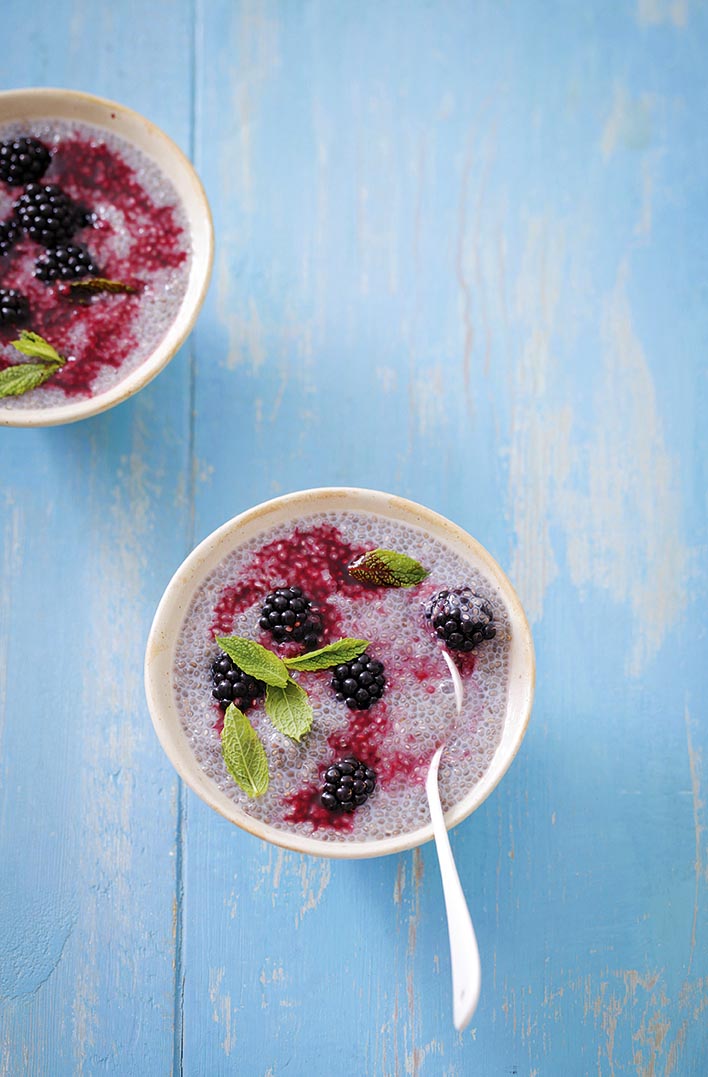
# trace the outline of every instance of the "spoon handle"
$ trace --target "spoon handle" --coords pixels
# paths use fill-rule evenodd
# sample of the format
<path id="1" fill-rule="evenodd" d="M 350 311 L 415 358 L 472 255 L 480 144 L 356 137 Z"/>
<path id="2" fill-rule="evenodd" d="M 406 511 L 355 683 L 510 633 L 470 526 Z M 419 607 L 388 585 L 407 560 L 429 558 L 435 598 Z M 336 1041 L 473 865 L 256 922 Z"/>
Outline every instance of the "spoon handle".
<path id="1" fill-rule="evenodd" d="M 438 789 L 438 767 L 444 748 L 440 747 L 431 762 L 426 781 L 426 788 L 437 851 L 446 909 L 451 958 L 454 1026 L 459 1032 L 464 1029 L 475 1012 L 479 998 L 481 985 L 481 968 L 477 942 L 472 922 L 451 849 Z"/>

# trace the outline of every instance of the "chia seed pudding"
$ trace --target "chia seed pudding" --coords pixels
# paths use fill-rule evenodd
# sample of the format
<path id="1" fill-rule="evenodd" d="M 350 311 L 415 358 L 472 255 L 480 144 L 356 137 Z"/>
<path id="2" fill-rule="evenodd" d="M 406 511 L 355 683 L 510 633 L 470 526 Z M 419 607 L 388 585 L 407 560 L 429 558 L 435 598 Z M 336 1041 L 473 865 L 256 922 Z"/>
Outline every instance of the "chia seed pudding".
<path id="1" fill-rule="evenodd" d="M 154 161 L 127 140 L 92 124 L 50 118 L 0 125 L 0 143 L 27 136 L 41 140 L 52 156 L 48 167 L 37 183 L 58 186 L 84 212 L 80 226 L 66 243 L 83 248 L 93 269 L 86 275 L 114 280 L 134 289 L 130 294 L 102 292 L 78 303 L 66 280 L 45 281 L 34 275 L 40 260 L 53 253 L 21 231 L 0 262 L 0 289 L 19 291 L 28 300 L 29 312 L 20 325 L 0 323 L 0 371 L 24 359 L 11 345 L 23 328 L 44 337 L 68 362 L 44 384 L 21 396 L 3 398 L 2 405 L 9 408 L 51 408 L 72 399 L 96 396 L 114 387 L 149 357 L 174 321 L 186 292 L 191 265 L 191 243 L 186 215 L 173 184 Z M 0 179 L 0 226 L 10 220 L 27 186 L 11 186 Z"/>
<path id="2" fill-rule="evenodd" d="M 441 797 L 445 811 L 463 799 L 488 768 L 501 737 L 507 705 L 511 639 L 508 612 L 494 583 L 445 543 L 420 528 L 368 512 L 350 510 L 320 513 L 273 527 L 231 552 L 205 580 L 191 602 L 177 641 L 172 685 L 181 722 L 197 761 L 207 776 L 247 814 L 276 828 L 327 841 L 381 840 L 423 827 L 430 821 L 424 785 L 429 762 L 440 743 L 447 745 L 440 770 Z M 312 728 L 299 744 L 276 730 L 266 714 L 261 696 L 248 701 L 246 715 L 265 748 L 271 778 L 267 793 L 251 798 L 231 777 L 221 752 L 224 712 L 213 695 L 212 666 L 221 653 L 215 638 L 233 635 L 256 641 L 286 658 L 303 652 L 302 644 L 278 643 L 261 625 L 263 604 L 274 589 L 295 586 L 311 603 L 320 630 L 320 647 L 348 637 L 369 641 L 366 654 L 384 666 L 384 693 L 361 711 L 336 698 L 332 669 L 291 674 L 308 693 L 313 712 Z M 465 688 L 461 712 L 457 713 L 453 684 L 440 643 L 423 612 L 441 591 L 468 588 L 493 611 L 494 637 L 479 642 L 467 653 L 450 649 Z M 377 549 L 393 550 L 415 559 L 429 572 L 423 582 L 411 587 L 374 586 L 354 578 L 347 569 L 366 552 Z M 365 802 L 352 811 L 327 810 L 322 801 L 324 783 L 332 765 L 351 756 L 376 773 L 376 783 Z"/>

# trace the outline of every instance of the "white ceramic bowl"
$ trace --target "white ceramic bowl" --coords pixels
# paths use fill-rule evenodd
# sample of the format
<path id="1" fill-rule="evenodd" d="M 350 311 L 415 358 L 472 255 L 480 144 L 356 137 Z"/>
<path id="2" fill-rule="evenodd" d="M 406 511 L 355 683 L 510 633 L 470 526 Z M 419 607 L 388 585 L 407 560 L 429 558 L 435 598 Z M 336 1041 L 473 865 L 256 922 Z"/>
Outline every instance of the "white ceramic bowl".
<path id="1" fill-rule="evenodd" d="M 179 633 L 193 598 L 207 576 L 234 549 L 276 525 L 326 511 L 358 510 L 384 516 L 417 527 L 451 546 L 453 550 L 481 570 L 496 584 L 506 604 L 512 636 L 507 711 L 502 737 L 489 768 L 478 783 L 445 816 L 450 828 L 468 816 L 485 800 L 507 770 L 522 741 L 531 712 L 535 678 L 534 646 L 525 614 L 510 581 L 488 552 L 471 536 L 439 514 L 413 502 L 381 492 L 352 488 L 322 488 L 290 494 L 264 503 L 232 519 L 210 535 L 188 556 L 169 584 L 158 607 L 149 636 L 145 664 L 146 693 L 153 724 L 164 749 L 181 777 L 206 803 L 239 827 L 268 841 L 293 850 L 328 857 L 352 859 L 389 854 L 420 845 L 433 837 L 430 825 L 386 839 L 371 841 L 324 841 L 273 827 L 249 816 L 208 778 L 197 762 L 182 727 L 175 703 L 173 684 L 173 664 Z"/>
<path id="2" fill-rule="evenodd" d="M 174 142 L 161 130 L 141 115 L 117 103 L 76 91 L 32 88 L 0 92 L 0 125 L 10 122 L 51 118 L 89 123 L 113 133 L 136 146 L 156 162 L 173 183 L 188 220 L 192 246 L 192 260 L 188 284 L 181 306 L 167 332 L 150 355 L 121 381 L 106 391 L 86 399 L 68 400 L 65 404 L 44 408 L 12 408 L 0 405 L 0 425 L 30 427 L 65 424 L 102 412 L 124 401 L 146 385 L 162 370 L 179 349 L 191 331 L 206 294 L 213 262 L 213 227 L 209 205 L 202 185 L 191 163 Z"/>

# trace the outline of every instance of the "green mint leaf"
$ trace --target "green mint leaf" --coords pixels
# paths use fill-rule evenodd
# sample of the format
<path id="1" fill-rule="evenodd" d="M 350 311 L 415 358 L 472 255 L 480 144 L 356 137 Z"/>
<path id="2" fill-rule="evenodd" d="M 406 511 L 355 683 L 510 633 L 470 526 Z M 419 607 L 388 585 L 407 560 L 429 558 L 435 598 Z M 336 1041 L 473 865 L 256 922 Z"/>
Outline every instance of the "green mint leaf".
<path id="1" fill-rule="evenodd" d="M 393 587 L 410 587 L 420 583 L 429 575 L 428 571 L 415 560 L 405 554 L 383 549 L 376 549 L 366 553 L 349 565 L 348 572 L 358 581 L 376 586 Z"/>
<path id="2" fill-rule="evenodd" d="M 315 671 L 330 668 L 340 664 L 349 662 L 360 656 L 369 645 L 369 641 L 351 638 L 345 638 L 324 647 L 293 658 L 287 658 L 283 661 L 290 670 L 307 671 Z"/>
<path id="3" fill-rule="evenodd" d="M 60 368 L 56 365 L 51 365 L 43 363 L 17 363 L 0 372 L 0 398 L 15 396 L 19 396 L 43 384 Z"/>
<path id="4" fill-rule="evenodd" d="M 299 742 L 303 736 L 310 731 L 313 719 L 313 714 L 306 691 L 293 680 L 289 680 L 285 687 L 277 687 L 269 685 L 266 690 L 265 709 L 268 716 L 277 730 L 292 739 Z"/>
<path id="5" fill-rule="evenodd" d="M 23 329 L 18 340 L 12 342 L 12 346 L 26 356 L 53 363 L 59 367 L 63 366 L 66 360 L 59 355 L 52 345 L 38 334 Z"/>
<path id="6" fill-rule="evenodd" d="M 69 283 L 70 294 L 72 298 L 88 299 L 94 294 L 108 293 L 115 294 L 133 294 L 138 291 L 135 286 L 122 282 L 99 277 L 80 279 Z"/>
<path id="7" fill-rule="evenodd" d="M 230 774 L 249 797 L 256 797 L 265 793 L 269 785 L 268 763 L 264 747 L 245 714 L 231 703 L 225 713 L 221 742 L 223 758 Z"/>
<path id="8" fill-rule="evenodd" d="M 283 662 L 276 654 L 255 642 L 242 637 L 234 636 L 227 637 L 217 637 L 216 642 L 221 648 L 244 672 L 269 685 L 280 687 L 285 687 L 289 679 L 289 673 Z"/>

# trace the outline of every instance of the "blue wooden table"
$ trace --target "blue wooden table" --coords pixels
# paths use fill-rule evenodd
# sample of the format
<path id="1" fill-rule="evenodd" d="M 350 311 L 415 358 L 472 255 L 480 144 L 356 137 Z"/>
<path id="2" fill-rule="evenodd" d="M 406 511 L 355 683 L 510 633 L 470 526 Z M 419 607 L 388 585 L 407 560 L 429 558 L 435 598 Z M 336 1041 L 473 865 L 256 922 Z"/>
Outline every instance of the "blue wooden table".
<path id="1" fill-rule="evenodd" d="M 708 8 L 696 0 L 605 0 L 601 2 L 309 2 L 4 0 L 1 86 L 64 85 L 115 98 L 151 117 L 193 156 L 213 205 L 217 237 L 216 274 L 196 330 L 178 357 L 149 388 L 116 410 L 69 428 L 0 431 L 0 1076 L 87 1074 L 277 1077 L 346 1072 L 387 1077 L 702 1075 L 708 1073 L 708 795 L 705 656 L 708 265 Z M 441 891 L 433 848 L 371 862 L 333 863 L 273 849 L 228 825 L 182 787 L 154 738 L 142 691 L 142 654 L 151 617 L 167 580 L 194 543 L 236 512 L 280 492 L 331 483 L 395 490 L 448 515 L 480 538 L 512 576 L 532 620 L 539 658 L 536 706 L 522 750 L 502 785 L 451 837 L 479 935 L 484 977 L 481 1005 L 467 1033 L 454 1034 Z"/>

